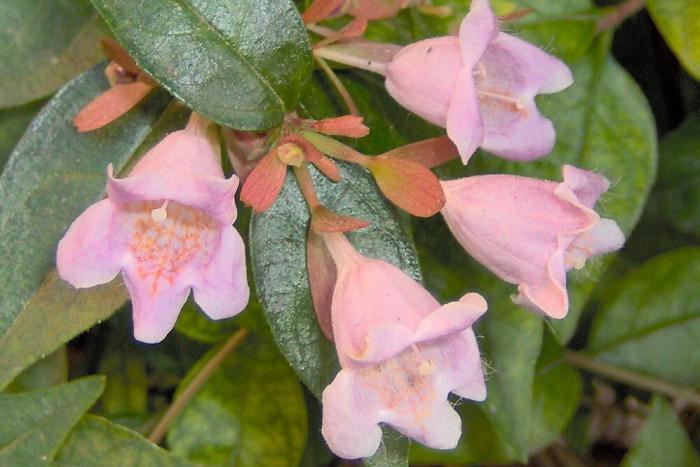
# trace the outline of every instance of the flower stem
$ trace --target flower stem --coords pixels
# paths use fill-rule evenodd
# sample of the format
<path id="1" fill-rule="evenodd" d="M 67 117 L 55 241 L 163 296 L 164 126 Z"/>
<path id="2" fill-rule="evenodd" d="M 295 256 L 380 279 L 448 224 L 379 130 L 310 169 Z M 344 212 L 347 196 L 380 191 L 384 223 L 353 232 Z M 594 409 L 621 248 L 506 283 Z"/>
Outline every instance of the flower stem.
<path id="1" fill-rule="evenodd" d="M 295 177 L 305 199 L 311 210 L 320 204 L 314 188 L 312 180 L 307 167 L 294 167 L 293 170 Z"/>
<path id="2" fill-rule="evenodd" d="M 335 87 L 348 108 L 351 114 L 356 115 L 361 115 L 349 92 L 342 82 L 323 58 L 317 56 L 313 56 L 321 68 L 326 74 Z"/>
<path id="3" fill-rule="evenodd" d="M 239 346 L 249 333 L 247 329 L 243 328 L 235 332 L 221 347 L 212 358 L 208 361 L 179 395 L 175 398 L 173 402 L 168 408 L 152 431 L 148 438 L 152 442 L 156 444 L 160 443 L 173 422 L 184 408 L 197 393 L 209 378 L 214 371 L 218 368 L 226 357 Z"/>
<path id="4" fill-rule="evenodd" d="M 581 352 L 569 351 L 565 355 L 566 361 L 573 366 L 585 371 L 603 376 L 612 380 L 616 381 L 651 392 L 660 393 L 675 399 L 679 399 L 700 408 L 700 393 L 689 387 L 678 386 L 659 378 L 651 377 L 629 370 L 617 367 L 597 360 Z"/>
<path id="5" fill-rule="evenodd" d="M 373 60 L 363 57 L 342 52 L 336 48 L 327 47 L 325 48 L 319 48 L 314 50 L 314 56 L 362 69 L 379 74 L 384 75 L 387 63 L 377 60 Z"/>
<path id="6" fill-rule="evenodd" d="M 363 167 L 367 167 L 371 159 L 363 154 L 348 146 L 333 139 L 308 130 L 304 130 L 299 133 L 304 138 L 321 152 L 333 158 L 357 164 Z"/>
<path id="7" fill-rule="evenodd" d="M 600 33 L 616 28 L 629 17 L 635 14 L 645 7 L 646 0 L 626 0 L 620 4 L 610 13 L 600 19 L 597 25 L 597 32 Z"/>

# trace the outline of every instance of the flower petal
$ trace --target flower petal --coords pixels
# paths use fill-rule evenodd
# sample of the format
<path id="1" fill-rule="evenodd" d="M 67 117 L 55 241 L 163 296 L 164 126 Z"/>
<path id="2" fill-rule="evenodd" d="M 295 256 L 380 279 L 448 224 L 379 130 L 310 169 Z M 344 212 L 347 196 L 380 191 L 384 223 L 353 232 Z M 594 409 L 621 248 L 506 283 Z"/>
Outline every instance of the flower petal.
<path id="1" fill-rule="evenodd" d="M 379 407 L 373 394 L 364 391 L 356 385 L 354 371 L 345 369 L 340 371 L 331 384 L 324 389 L 322 396 L 323 415 L 322 426 L 322 434 L 331 450 L 340 457 L 350 459 L 369 457 L 375 453 L 381 443 L 382 431 L 378 424 L 378 417 Z"/>
<path id="2" fill-rule="evenodd" d="M 457 147 L 463 163 L 467 164 L 472 155 L 482 143 L 484 138 L 484 127 L 480 111 L 480 106 L 471 69 L 464 68 L 459 74 L 449 107 L 447 115 L 446 128 L 448 136 Z"/>
<path id="3" fill-rule="evenodd" d="M 387 421 L 401 432 L 427 446 L 436 449 L 451 449 L 455 448 L 461 436 L 461 418 L 446 399 L 433 401 L 429 406 L 415 407 L 413 411 L 406 410 L 392 412 L 391 417 Z"/>
<path id="4" fill-rule="evenodd" d="M 113 203 L 109 200 L 105 199 L 94 204 L 87 208 L 72 224 L 65 235 L 58 244 L 56 262 L 59 276 L 77 288 L 85 288 L 109 282 L 116 277 L 120 268 L 116 246 L 111 244 L 110 238 L 115 210 Z"/>
<path id="5" fill-rule="evenodd" d="M 190 288 L 182 283 L 181 278 L 176 279 L 173 284 L 160 286 L 157 290 L 153 290 L 152 286 L 134 273 L 129 271 L 124 271 L 123 275 L 126 287 L 131 297 L 134 334 L 136 340 L 146 343 L 157 343 L 162 341 L 173 328 L 182 307 L 186 301 L 189 294 Z"/>
<path id="6" fill-rule="evenodd" d="M 195 301 L 210 318 L 215 319 L 228 318 L 237 314 L 244 309 L 248 302 L 249 296 L 249 288 L 247 282 L 244 244 L 240 235 L 233 226 L 224 226 L 221 230 L 219 244 L 212 261 L 204 270 L 194 275 L 192 287 Z"/>
<path id="7" fill-rule="evenodd" d="M 497 24 L 488 0 L 473 0 L 469 12 L 465 17 L 460 26 L 459 37 L 462 58 L 464 65 L 470 73 L 498 32 Z"/>
<path id="8" fill-rule="evenodd" d="M 458 344 L 463 347 L 463 350 L 455 354 L 452 359 L 453 371 L 463 376 L 462 382 L 459 387 L 452 389 L 453 393 L 461 397 L 476 401 L 482 401 L 486 399 L 487 392 L 484 377 L 482 363 L 475 334 L 471 329 L 467 329 L 460 334 Z M 449 354 L 446 358 L 450 358 Z"/>
<path id="9" fill-rule="evenodd" d="M 462 331 L 469 327 L 481 316 L 487 311 L 487 303 L 481 295 L 474 293 L 469 293 L 456 302 L 449 303 L 442 306 L 424 318 L 419 325 L 415 333 L 415 340 L 418 342 L 437 338 Z"/>

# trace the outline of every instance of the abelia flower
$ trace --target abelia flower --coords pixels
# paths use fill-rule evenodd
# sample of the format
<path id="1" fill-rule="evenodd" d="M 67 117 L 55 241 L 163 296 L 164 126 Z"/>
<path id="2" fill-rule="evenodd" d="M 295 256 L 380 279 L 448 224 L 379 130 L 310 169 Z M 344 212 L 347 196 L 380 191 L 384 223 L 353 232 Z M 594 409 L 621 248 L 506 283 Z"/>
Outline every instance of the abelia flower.
<path id="1" fill-rule="evenodd" d="M 478 146 L 496 155 L 512 160 L 532 160 L 548 154 L 554 145 L 555 131 L 551 122 L 539 114 L 533 98 L 538 94 L 559 92 L 573 83 L 572 73 L 564 63 L 533 45 L 499 30 L 487 0 L 473 0 L 470 11 L 461 24 L 459 37 L 439 37 L 416 42 L 401 49 L 387 65 L 384 71 L 387 90 L 400 104 L 434 124 L 446 128 L 449 136 L 456 145 L 465 165 Z"/>
<path id="2" fill-rule="evenodd" d="M 249 296 L 242 238 L 232 225 L 237 215 L 234 197 L 238 184 L 237 176 L 226 179 L 221 169 L 218 145 L 209 140 L 203 127 L 195 119 L 187 128 L 170 134 L 146 154 L 134 167 L 127 178 L 113 178 L 112 167 L 108 167 L 107 198 L 92 205 L 74 221 L 58 245 L 57 266 L 60 276 L 77 288 L 86 288 L 111 281 L 121 271 L 132 300 L 134 332 L 136 340 L 149 343 L 160 342 L 173 327 L 181 308 L 192 289 L 195 300 L 211 319 L 228 318 L 238 313 L 246 306 Z"/>
<path id="3" fill-rule="evenodd" d="M 470 326 L 487 310 L 486 302 L 479 294 L 466 294 L 461 300 L 442 306 L 419 284 L 396 267 L 383 261 L 362 257 L 342 234 L 324 234 L 323 236 L 337 269 L 337 279 L 332 298 L 331 315 L 333 336 L 342 369 L 322 394 L 323 414 L 322 433 L 332 451 L 341 457 L 351 459 L 371 456 L 379 446 L 383 435 L 379 423 L 389 424 L 404 434 L 430 447 L 441 449 L 454 449 L 461 435 L 461 419 L 446 399 L 449 392 L 474 400 L 483 400 L 486 395 L 483 370 L 475 336 Z"/>
<path id="4" fill-rule="evenodd" d="M 600 195 L 608 189 L 609 183 L 603 176 L 571 166 L 563 166 L 563 183 L 509 175 L 488 175 L 463 178 L 442 183 L 447 202 L 441 211 L 451 231 L 468 253 L 505 281 L 518 285 L 518 294 L 513 301 L 552 318 L 563 318 L 568 312 L 568 297 L 566 287 L 566 272 L 573 268 L 582 268 L 588 258 L 618 249 L 624 244 L 624 235 L 613 220 L 601 218 L 593 209 Z"/>

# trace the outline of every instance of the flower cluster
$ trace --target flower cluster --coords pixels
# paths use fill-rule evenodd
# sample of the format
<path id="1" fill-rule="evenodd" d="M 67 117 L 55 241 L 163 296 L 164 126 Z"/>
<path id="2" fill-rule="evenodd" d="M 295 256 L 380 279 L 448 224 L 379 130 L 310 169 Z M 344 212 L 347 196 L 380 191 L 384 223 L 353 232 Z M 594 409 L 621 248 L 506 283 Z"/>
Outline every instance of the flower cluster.
<path id="1" fill-rule="evenodd" d="M 500 31 L 487 0 L 474 0 L 457 36 L 431 38 L 402 47 L 359 40 L 368 19 L 391 16 L 420 1 L 318 1 L 303 15 L 310 30 L 325 36 L 313 51 L 319 61 L 332 60 L 383 74 L 388 93 L 401 105 L 432 123 L 446 129 L 447 136 L 420 142 L 370 157 L 334 139 L 333 135 L 358 138 L 370 133 L 360 116 L 350 115 L 314 121 L 289 113 L 280 129 L 261 134 L 222 128 L 222 135 L 237 176 L 224 177 L 214 125 L 194 112 L 186 129 L 172 133 L 147 153 L 124 178 L 115 178 L 110 165 L 107 170 L 107 198 L 90 206 L 70 227 L 58 246 L 57 263 L 60 276 L 76 287 L 90 287 L 111 281 L 120 271 L 132 299 L 134 335 L 141 342 L 158 343 L 168 334 L 191 290 L 198 305 L 212 319 L 230 318 L 244 309 L 249 299 L 243 240 L 232 225 L 237 215 L 234 196 L 241 178 L 240 200 L 260 213 L 275 203 L 287 175 L 292 172 L 308 205 L 311 218 L 308 257 L 309 283 L 320 328 L 334 342 L 342 369 L 323 392 L 323 435 L 334 453 L 350 459 L 372 456 L 381 442 L 383 423 L 428 446 L 442 450 L 455 447 L 461 435 L 461 419 L 447 399 L 449 393 L 478 402 L 486 398 L 486 385 L 473 325 L 488 309 L 484 297 L 469 292 L 459 300 L 442 306 L 417 282 L 394 265 L 359 254 L 344 233 L 365 228 L 368 222 L 331 211 L 318 200 L 309 170 L 310 164 L 335 183 L 343 177 L 334 159 L 366 167 L 385 196 L 397 206 L 420 218 L 441 213 L 452 233 L 467 252 L 503 280 L 518 286 L 514 302 L 549 317 L 563 318 L 568 310 L 566 271 L 583 267 L 589 257 L 620 248 L 625 240 L 615 221 L 599 217 L 593 207 L 609 185 L 602 175 L 564 165 L 562 183 L 501 174 L 442 181 L 429 169 L 459 156 L 466 165 L 478 147 L 506 159 L 525 161 L 543 157 L 552 150 L 556 136 L 552 122 L 539 114 L 534 96 L 563 90 L 574 81 L 566 65 L 531 44 Z M 107 68 L 113 87 L 82 110 L 74 120 L 79 131 L 91 131 L 108 123 L 138 103 L 155 85 L 116 44 L 107 43 L 114 63 Z M 339 32 L 316 26 L 317 22 L 345 13 L 358 18 Z"/>

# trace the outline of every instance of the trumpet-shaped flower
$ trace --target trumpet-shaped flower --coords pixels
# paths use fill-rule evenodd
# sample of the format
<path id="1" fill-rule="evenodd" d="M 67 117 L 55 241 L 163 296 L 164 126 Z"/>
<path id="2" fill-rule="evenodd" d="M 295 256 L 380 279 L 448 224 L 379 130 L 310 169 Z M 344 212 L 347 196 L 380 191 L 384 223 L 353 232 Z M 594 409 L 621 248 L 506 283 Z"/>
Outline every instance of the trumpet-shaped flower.
<path id="1" fill-rule="evenodd" d="M 565 64 L 529 43 L 498 30 L 496 22 L 487 0 L 474 0 L 470 11 L 461 24 L 459 37 L 439 37 L 416 42 L 401 49 L 388 64 L 385 71 L 387 91 L 403 106 L 434 124 L 446 128 L 449 136 L 456 145 L 465 165 L 478 146 L 502 157 L 515 160 L 531 160 L 548 154 L 554 145 L 555 133 L 552 122 L 540 115 L 534 101 L 536 94 L 558 92 L 572 84 L 573 80 L 570 70 Z"/>
<path id="2" fill-rule="evenodd" d="M 566 272 L 573 268 L 582 268 L 589 257 L 620 249 L 624 242 L 624 236 L 614 221 L 602 218 L 592 209 L 600 196 L 609 186 L 608 181 L 600 175 L 570 166 L 563 166 L 563 183 L 506 175 L 490 175 L 469 177 L 442 183 L 447 198 L 442 213 L 451 231 L 467 252 L 504 280 L 518 285 L 518 294 L 514 299 L 517 303 L 554 318 L 563 318 L 568 310 L 568 297 L 566 289 Z"/>
<path id="3" fill-rule="evenodd" d="M 323 392 L 323 435 L 332 450 L 343 458 L 357 458 L 371 456 L 379 446 L 382 435 L 379 423 L 386 423 L 414 439 L 432 448 L 447 449 L 455 447 L 461 434 L 461 419 L 446 399 L 449 392 L 474 400 L 484 400 L 486 392 L 479 350 L 471 326 L 486 310 L 486 301 L 478 294 L 467 294 L 459 301 L 442 306 L 419 284 L 393 265 L 361 256 L 342 234 L 323 234 L 337 269 L 337 280 L 332 299 L 331 312 L 333 336 L 342 368 L 334 380 Z"/>
<path id="4" fill-rule="evenodd" d="M 151 343 L 160 342 L 173 327 L 181 308 L 192 288 L 195 300 L 209 317 L 219 319 L 234 316 L 246 306 L 249 295 L 245 266 L 244 247 L 241 237 L 232 225 L 237 215 L 234 196 L 238 183 L 237 177 L 224 178 L 219 157 L 203 128 L 194 121 L 184 130 L 172 133 L 147 153 L 134 167 L 128 177 L 119 179 L 113 177 L 111 164 L 108 168 L 107 198 L 92 205 L 74 221 L 58 245 L 57 266 L 60 276 L 77 288 L 90 287 L 110 281 L 121 271 L 132 300 L 134 332 L 136 340 Z"/>

